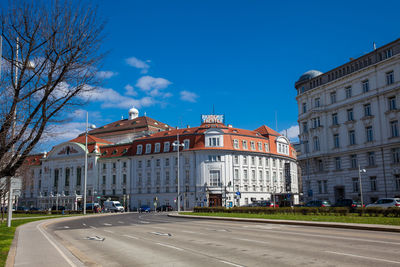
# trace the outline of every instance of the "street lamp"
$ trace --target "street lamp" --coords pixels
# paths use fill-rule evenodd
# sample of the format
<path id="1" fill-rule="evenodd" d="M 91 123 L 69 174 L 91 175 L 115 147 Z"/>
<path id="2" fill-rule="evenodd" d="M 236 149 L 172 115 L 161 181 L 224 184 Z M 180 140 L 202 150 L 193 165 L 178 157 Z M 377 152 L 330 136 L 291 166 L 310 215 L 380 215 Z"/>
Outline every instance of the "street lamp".
<path id="1" fill-rule="evenodd" d="M 96 128 L 95 125 L 88 125 L 88 113 L 87 111 L 86 117 L 86 121 L 85 138 L 85 164 L 84 183 L 84 195 L 83 212 L 84 216 L 86 214 L 86 210 L 87 192 L 87 156 L 88 152 L 87 143 L 88 133 L 88 129 L 94 129 Z"/>
<path id="2" fill-rule="evenodd" d="M 180 147 L 184 147 L 184 145 L 183 143 L 179 143 L 179 134 L 177 134 L 177 139 L 172 145 L 175 147 L 177 147 L 177 178 L 178 188 L 177 192 L 178 198 L 177 202 L 178 208 L 178 212 L 180 212 L 180 181 L 179 176 L 180 178 L 179 160 L 179 153 Z"/>
<path id="3" fill-rule="evenodd" d="M 275 197 L 276 187 L 274 184 L 273 189 L 273 201 L 274 209 L 276 206 L 276 198 Z"/>
<path id="4" fill-rule="evenodd" d="M 361 169 L 359 164 L 359 179 L 360 191 L 361 205 L 362 209 L 364 207 L 363 202 L 362 184 L 361 177 L 361 173 L 366 173 L 366 170 L 365 169 Z"/>

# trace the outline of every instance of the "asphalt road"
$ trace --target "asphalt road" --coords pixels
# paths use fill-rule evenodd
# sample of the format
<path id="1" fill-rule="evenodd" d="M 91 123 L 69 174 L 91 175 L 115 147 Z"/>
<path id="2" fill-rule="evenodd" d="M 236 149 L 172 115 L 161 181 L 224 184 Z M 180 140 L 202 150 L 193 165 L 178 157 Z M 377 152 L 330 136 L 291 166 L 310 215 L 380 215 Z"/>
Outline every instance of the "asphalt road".
<path id="1" fill-rule="evenodd" d="M 253 223 L 190 219 L 169 217 L 164 213 L 146 214 L 130 213 L 120 215 L 87 217 L 77 220 L 62 222 L 49 226 L 48 232 L 55 234 L 77 249 L 81 254 L 89 258 L 98 265 L 107 266 L 400 266 L 400 233 L 392 233 L 329 228 Z"/>

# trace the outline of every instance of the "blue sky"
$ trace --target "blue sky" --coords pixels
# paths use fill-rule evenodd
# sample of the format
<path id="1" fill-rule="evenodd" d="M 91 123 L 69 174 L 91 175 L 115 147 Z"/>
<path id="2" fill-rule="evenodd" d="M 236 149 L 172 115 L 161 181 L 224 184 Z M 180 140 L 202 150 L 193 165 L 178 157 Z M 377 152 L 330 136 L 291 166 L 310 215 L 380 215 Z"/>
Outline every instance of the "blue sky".
<path id="1" fill-rule="evenodd" d="M 90 121 L 98 126 L 126 117 L 130 106 L 135 106 L 141 113 L 173 126 L 200 125 L 200 114 L 211 114 L 214 105 L 216 114 L 225 114 L 226 122 L 238 128 L 253 129 L 265 124 L 275 129 L 275 112 L 278 119 L 278 132 L 297 125 L 297 107 L 294 83 L 303 72 L 314 69 L 324 72 L 348 61 L 350 57 L 356 57 L 371 51 L 375 41 L 378 47 L 400 37 L 400 22 L 399 17 L 400 1 L 272 1 L 209 1 L 121 0 L 98 0 L 99 14 L 107 21 L 106 36 L 103 48 L 110 51 L 99 73 L 104 78 L 101 96 L 77 111 L 70 122 L 64 128 L 69 134 L 60 136 L 60 141 L 82 131 L 85 111 L 89 111 Z M 290 131 L 292 137 L 296 131 Z"/>

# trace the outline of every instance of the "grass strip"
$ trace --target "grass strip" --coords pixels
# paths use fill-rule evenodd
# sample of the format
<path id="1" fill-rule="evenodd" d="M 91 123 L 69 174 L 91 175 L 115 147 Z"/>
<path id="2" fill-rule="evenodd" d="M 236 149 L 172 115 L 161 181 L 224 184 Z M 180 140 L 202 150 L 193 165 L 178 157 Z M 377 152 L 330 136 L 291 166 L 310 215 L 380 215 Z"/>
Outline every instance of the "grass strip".
<path id="1" fill-rule="evenodd" d="M 44 218 L 31 218 L 27 219 L 13 220 L 11 224 L 11 227 L 7 227 L 7 220 L 6 220 L 2 223 L 0 223 L 0 267 L 5 266 L 5 265 L 10 247 L 13 240 L 16 228 L 21 225 L 27 223 L 35 221 L 47 219 L 52 218 L 59 217 L 61 216 L 56 216 L 52 215 L 54 216 L 48 216 Z M 64 217 L 68 217 L 66 216 L 64 215 Z M 25 215 L 27 214 L 22 214 Z"/>
<path id="2" fill-rule="evenodd" d="M 392 225 L 396 226 L 400 226 L 400 218 L 392 217 L 373 217 L 353 215 L 342 216 L 324 215 L 303 215 L 281 214 L 260 214 L 238 213 L 224 213 L 220 212 L 210 213 L 204 213 L 182 212 L 179 214 L 186 215 L 209 216 L 224 217 L 247 218 L 269 219 L 282 220 L 293 220 L 304 221 L 327 222 L 350 223 L 369 224 Z"/>

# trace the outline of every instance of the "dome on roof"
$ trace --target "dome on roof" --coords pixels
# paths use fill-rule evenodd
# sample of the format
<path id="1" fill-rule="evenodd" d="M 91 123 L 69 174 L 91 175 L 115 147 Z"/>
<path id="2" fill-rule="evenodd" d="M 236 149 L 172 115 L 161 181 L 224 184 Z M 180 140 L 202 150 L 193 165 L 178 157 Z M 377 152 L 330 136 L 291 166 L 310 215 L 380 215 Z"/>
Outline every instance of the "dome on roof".
<path id="1" fill-rule="evenodd" d="M 323 74 L 322 72 L 315 70 L 311 70 L 309 71 L 308 71 L 301 75 L 298 81 L 296 82 L 299 82 L 309 80 L 322 74 Z"/>
<path id="2" fill-rule="evenodd" d="M 132 120 L 138 117 L 139 113 L 139 112 L 136 108 L 132 107 L 129 111 L 129 119 Z"/>

